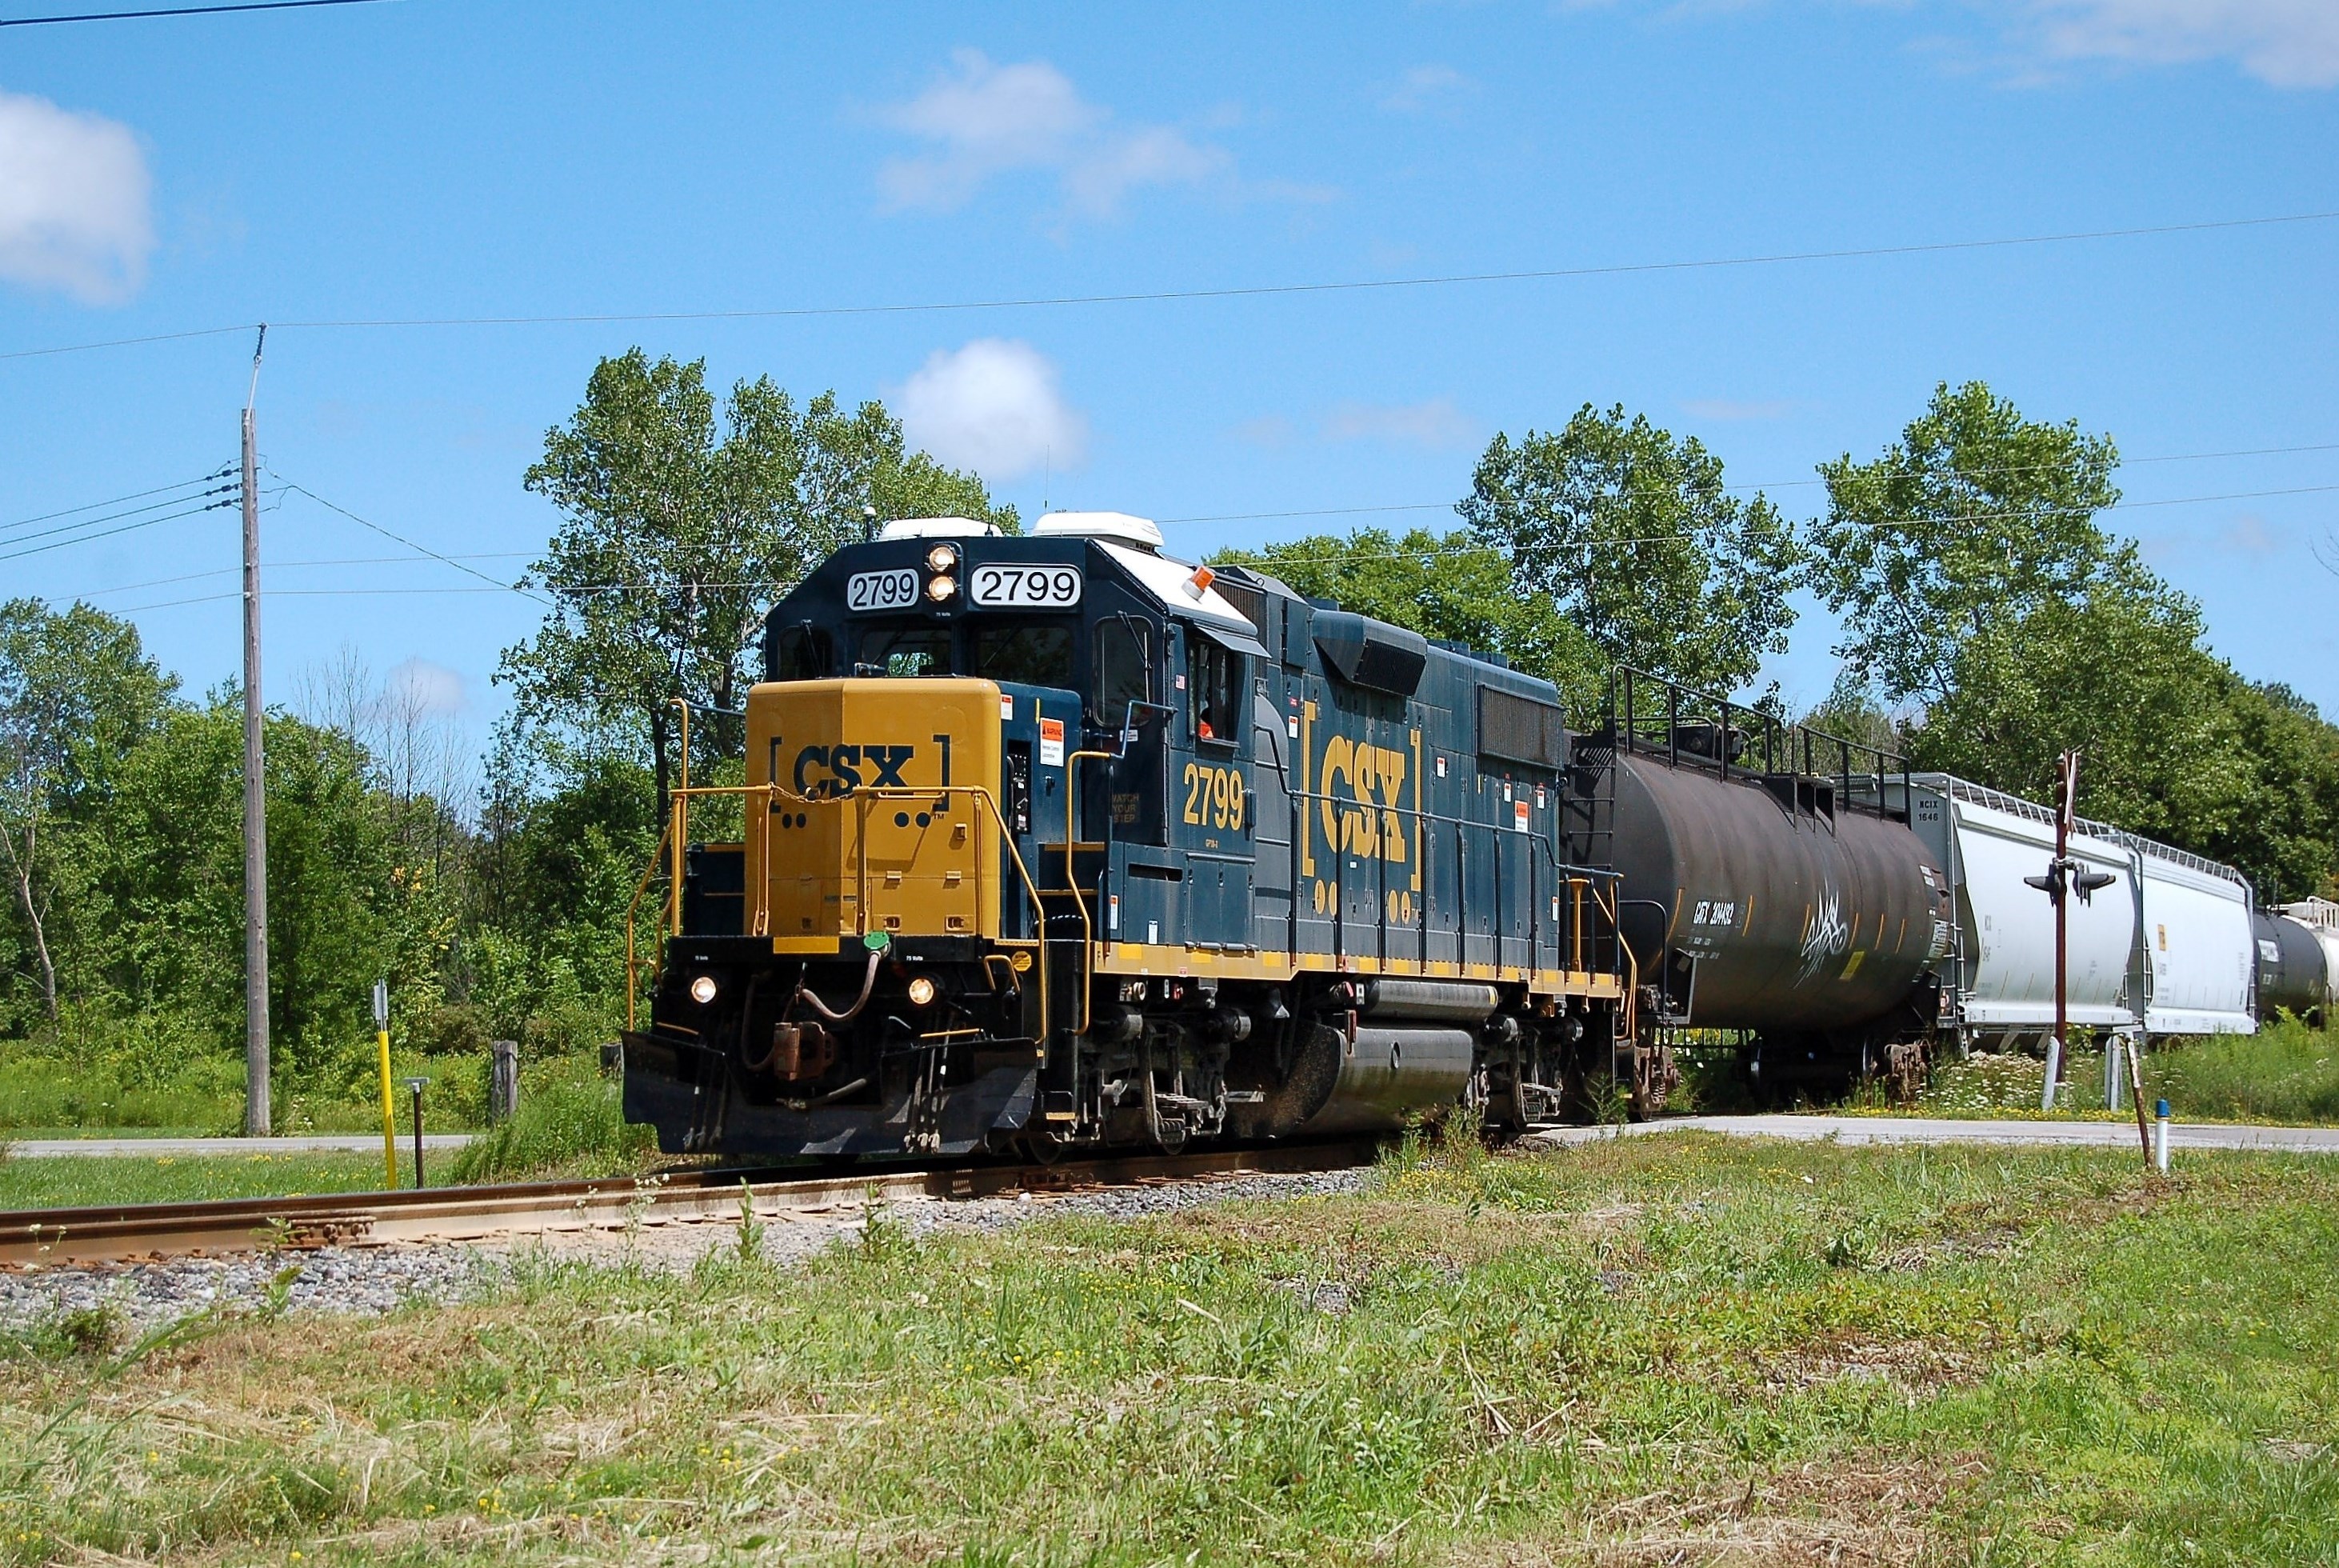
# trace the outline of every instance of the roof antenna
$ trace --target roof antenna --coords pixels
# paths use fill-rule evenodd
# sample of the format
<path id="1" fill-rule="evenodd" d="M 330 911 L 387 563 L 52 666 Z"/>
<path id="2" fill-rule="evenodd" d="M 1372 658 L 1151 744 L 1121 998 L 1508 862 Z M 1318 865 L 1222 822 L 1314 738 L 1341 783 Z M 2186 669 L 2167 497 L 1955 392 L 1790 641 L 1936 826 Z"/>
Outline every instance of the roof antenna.
<path id="1" fill-rule="evenodd" d="M 1051 490 L 1052 470 L 1052 460 L 1051 445 L 1043 446 L 1043 489 L 1042 510 L 1043 514 L 1050 509 L 1050 498 Z"/>

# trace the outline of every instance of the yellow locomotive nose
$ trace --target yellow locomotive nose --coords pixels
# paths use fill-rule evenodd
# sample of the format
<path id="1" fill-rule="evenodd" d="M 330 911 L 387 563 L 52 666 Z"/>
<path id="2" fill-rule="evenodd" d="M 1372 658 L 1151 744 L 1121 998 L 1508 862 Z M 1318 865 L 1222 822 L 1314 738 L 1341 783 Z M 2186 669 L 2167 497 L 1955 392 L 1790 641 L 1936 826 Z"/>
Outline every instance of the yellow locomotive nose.
<path id="1" fill-rule="evenodd" d="M 966 678 L 854 678 L 757 685 L 748 697 L 747 783 L 775 785 L 765 813 L 750 811 L 745 837 L 749 931 L 769 933 L 776 952 L 834 954 L 840 941 L 869 936 L 996 938 L 1000 933 L 1001 832 L 996 803 L 1001 769 L 1001 696 L 995 683 Z"/>

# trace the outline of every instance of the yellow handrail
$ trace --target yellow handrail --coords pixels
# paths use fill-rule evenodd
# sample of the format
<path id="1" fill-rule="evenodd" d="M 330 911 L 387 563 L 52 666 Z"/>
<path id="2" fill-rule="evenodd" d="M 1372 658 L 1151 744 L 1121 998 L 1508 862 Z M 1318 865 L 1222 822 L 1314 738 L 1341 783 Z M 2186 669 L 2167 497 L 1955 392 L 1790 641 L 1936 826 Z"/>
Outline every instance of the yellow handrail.
<path id="1" fill-rule="evenodd" d="M 1008 833 L 997 800 L 988 788 L 975 784 L 930 786 L 861 786 L 848 797 L 864 807 L 868 799 L 910 799 L 962 794 L 972 798 L 995 825 L 1032 911 L 1038 935 L 1029 945 L 1038 948 L 1041 991 L 1041 1037 L 1044 1041 L 1049 1032 L 1048 945 L 1045 940 L 1045 908 L 1035 881 Z M 752 934 L 768 935 L 770 829 L 768 825 L 769 805 L 781 800 L 805 806 L 842 805 L 844 799 L 814 799 L 771 784 L 682 787 L 670 791 L 668 823 L 659 842 L 658 852 L 678 843 L 686 829 L 687 801 L 697 796 L 758 795 L 764 797 L 765 821 L 762 835 L 765 878 L 758 893 L 757 923 L 765 928 Z M 627 920 L 627 1031 L 636 1029 L 636 919 L 639 900 L 656 871 L 660 856 L 656 850 L 628 907 Z M 676 935 L 679 935 L 681 853 L 673 850 L 676 885 L 671 894 Z M 865 834 L 856 841 L 856 874 L 866 887 Z M 856 918 L 864 936 L 867 935 L 867 901 L 862 898 Z M 981 884 L 981 840 L 976 843 L 978 888 Z"/>
<path id="2" fill-rule="evenodd" d="M 1613 900 L 1604 902 L 1596 887 L 1593 893 L 1594 902 L 1610 921 L 1612 929 L 1615 933 L 1617 946 L 1627 965 L 1627 981 L 1624 998 L 1625 1032 L 1637 1042 L 1637 957 L 1623 936 L 1618 904 Z"/>
<path id="3" fill-rule="evenodd" d="M 672 824 L 669 817 L 628 905 L 626 920 L 627 946 L 626 972 L 627 1029 L 629 1032 L 636 1029 L 636 984 L 639 966 L 636 955 L 636 922 L 639 902 L 659 867 L 668 833 Z"/>
<path id="4" fill-rule="evenodd" d="M 675 937 L 682 934 L 682 894 L 687 833 L 687 798 L 691 793 L 689 779 L 689 702 L 678 695 L 668 700 L 681 711 L 680 750 L 680 790 L 668 792 L 670 807 L 676 807 L 670 847 L 669 931 Z"/>

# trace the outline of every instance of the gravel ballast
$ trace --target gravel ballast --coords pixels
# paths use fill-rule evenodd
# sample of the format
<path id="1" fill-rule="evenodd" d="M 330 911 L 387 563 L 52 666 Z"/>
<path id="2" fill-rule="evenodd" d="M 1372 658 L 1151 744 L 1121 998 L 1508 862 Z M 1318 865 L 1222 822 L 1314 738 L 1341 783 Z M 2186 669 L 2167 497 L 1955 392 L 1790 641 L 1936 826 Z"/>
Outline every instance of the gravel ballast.
<path id="1" fill-rule="evenodd" d="M 409 1304 L 443 1305 L 495 1289 L 515 1252 L 684 1272 L 711 1249 L 737 1247 L 739 1222 L 735 1218 L 646 1223 L 622 1229 L 541 1232 L 489 1243 L 383 1245 L 0 1272 L 0 1328 L 17 1331 L 68 1314 L 113 1307 L 135 1334 L 200 1312 L 258 1313 L 280 1287 L 285 1312 L 378 1316 Z M 1360 1191 L 1372 1175 L 1362 1169 L 1210 1178 L 1051 1194 L 950 1199 L 920 1197 L 884 1200 L 877 1212 L 914 1237 L 953 1231 L 997 1232 L 1047 1216 L 1135 1219 L 1239 1200 L 1284 1199 Z M 812 1211 L 785 1210 L 758 1214 L 762 1254 L 775 1262 L 796 1264 L 864 1230 L 870 1213 L 858 1204 Z"/>

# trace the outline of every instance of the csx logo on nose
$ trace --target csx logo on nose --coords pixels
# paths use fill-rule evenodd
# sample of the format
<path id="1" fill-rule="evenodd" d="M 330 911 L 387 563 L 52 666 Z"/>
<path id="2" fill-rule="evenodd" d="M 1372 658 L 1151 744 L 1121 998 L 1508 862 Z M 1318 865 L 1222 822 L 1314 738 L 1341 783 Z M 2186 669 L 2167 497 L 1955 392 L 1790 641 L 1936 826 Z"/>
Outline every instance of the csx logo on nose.
<path id="1" fill-rule="evenodd" d="M 811 800 L 844 796 L 865 784 L 873 787 L 907 787 L 901 770 L 915 754 L 916 747 L 908 745 L 807 745 L 796 754 L 792 778 L 796 794 Z"/>

